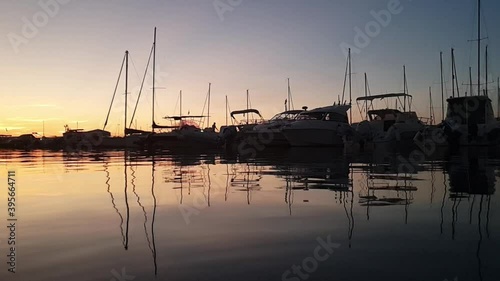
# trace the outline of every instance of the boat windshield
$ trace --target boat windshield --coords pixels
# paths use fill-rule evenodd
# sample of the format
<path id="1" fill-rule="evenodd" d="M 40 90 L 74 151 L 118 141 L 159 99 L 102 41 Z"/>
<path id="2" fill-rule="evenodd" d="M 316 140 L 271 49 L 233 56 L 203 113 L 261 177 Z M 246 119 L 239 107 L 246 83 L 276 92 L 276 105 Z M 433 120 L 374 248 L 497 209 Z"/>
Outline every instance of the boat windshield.
<path id="1" fill-rule="evenodd" d="M 334 112 L 306 112 L 299 115 L 298 115 L 296 119 L 299 120 L 316 120 L 331 121 L 335 122 L 348 123 L 348 119 L 347 114 L 342 114 Z"/>
<path id="2" fill-rule="evenodd" d="M 323 120 L 324 116 L 325 118 L 326 113 L 322 112 L 306 112 L 308 113 L 303 113 L 299 115 L 296 119 L 299 120 Z"/>
<path id="3" fill-rule="evenodd" d="M 281 113 L 277 114 L 273 117 L 269 120 L 271 121 L 284 120 L 293 120 L 297 118 L 298 114 L 296 113 L 290 113 L 284 112 L 286 113 Z"/>

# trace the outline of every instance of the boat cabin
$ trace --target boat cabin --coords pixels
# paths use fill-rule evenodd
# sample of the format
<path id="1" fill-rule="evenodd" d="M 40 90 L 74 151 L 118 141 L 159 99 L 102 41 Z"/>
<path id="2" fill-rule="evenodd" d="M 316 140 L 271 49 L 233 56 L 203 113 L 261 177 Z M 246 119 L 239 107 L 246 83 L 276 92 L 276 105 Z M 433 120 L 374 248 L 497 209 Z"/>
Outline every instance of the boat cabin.
<path id="1" fill-rule="evenodd" d="M 447 115 L 446 119 L 451 119 L 458 123 L 463 125 L 468 124 L 486 124 L 495 121 L 494 115 L 492 107 L 491 100 L 486 96 L 469 96 L 465 97 L 451 97 L 447 100 L 448 104 Z"/>
<path id="2" fill-rule="evenodd" d="M 299 120 L 314 120 L 329 121 L 333 121 L 343 123 L 349 123 L 348 118 L 347 111 L 351 107 L 348 105 L 335 105 L 333 106 L 323 107 L 314 109 L 309 111 L 305 111 L 299 114 L 296 119 Z"/>

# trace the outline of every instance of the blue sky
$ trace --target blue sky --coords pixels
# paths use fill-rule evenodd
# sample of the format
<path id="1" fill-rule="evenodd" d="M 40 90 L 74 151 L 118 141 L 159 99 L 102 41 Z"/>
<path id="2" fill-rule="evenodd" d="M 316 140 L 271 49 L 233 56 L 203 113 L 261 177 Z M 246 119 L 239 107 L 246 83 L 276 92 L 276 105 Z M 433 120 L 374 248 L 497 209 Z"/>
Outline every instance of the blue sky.
<path id="1" fill-rule="evenodd" d="M 249 88 L 252 105 L 268 117 L 282 110 L 286 92 L 286 78 L 290 78 L 295 107 L 306 105 L 311 108 L 330 104 L 341 96 L 346 58 L 340 46 L 343 42 L 354 46 L 355 28 L 363 29 L 375 19 L 371 13 L 387 10 L 392 0 L 337 0 L 333 1 L 275 0 L 183 0 L 105 1 L 61 0 L 54 9 L 55 0 L 27 1 L 6 0 L 1 2 L 2 20 L 0 24 L 2 59 L 0 66 L 0 93 L 6 106 L 0 114 L 0 126 L 13 134 L 42 130 L 42 120 L 49 134 L 58 134 L 65 124 L 91 129 L 102 127 L 113 91 L 124 51 L 129 49 L 131 56 L 129 90 L 129 110 L 132 110 L 152 42 L 154 26 L 158 27 L 157 74 L 157 119 L 159 123 L 162 116 L 176 114 L 179 89 L 183 91 L 183 112 L 200 115 L 210 81 L 212 85 L 212 120 L 224 124 L 224 101 L 227 94 L 232 110 L 245 108 L 245 92 Z M 444 51 L 445 80 L 450 80 L 450 48 L 455 48 L 460 83 L 468 83 L 468 67 L 472 65 L 474 82 L 476 80 L 476 44 L 466 41 L 477 37 L 476 0 L 399 0 L 398 14 L 392 14 L 391 19 L 366 46 L 352 56 L 353 98 L 363 95 L 363 73 L 367 73 L 372 95 L 403 90 L 402 66 L 406 64 L 409 90 L 414 97 L 414 107 L 420 115 L 428 116 L 428 87 L 433 86 L 436 114 L 440 115 L 439 52 Z M 489 45 L 490 82 L 498 77 L 500 33 L 494 28 L 500 25 L 500 2 L 493 0 L 483 0 L 483 36 L 489 38 L 481 43 Z M 146 130 L 151 122 L 151 82 L 149 78 L 138 109 L 137 126 Z M 112 133 L 119 132 L 123 126 L 123 84 L 119 91 L 108 128 Z M 34 35 L 27 39 L 21 31 L 26 24 L 23 18 L 34 24 L 34 20 L 42 21 Z M 40 3 L 49 3 L 55 13 L 44 22 L 43 13 L 47 13 Z M 353 116 L 360 119 L 356 106 Z M 496 90 L 496 85 L 491 84 L 489 89 Z M 496 104 L 496 92 L 492 99 Z"/>

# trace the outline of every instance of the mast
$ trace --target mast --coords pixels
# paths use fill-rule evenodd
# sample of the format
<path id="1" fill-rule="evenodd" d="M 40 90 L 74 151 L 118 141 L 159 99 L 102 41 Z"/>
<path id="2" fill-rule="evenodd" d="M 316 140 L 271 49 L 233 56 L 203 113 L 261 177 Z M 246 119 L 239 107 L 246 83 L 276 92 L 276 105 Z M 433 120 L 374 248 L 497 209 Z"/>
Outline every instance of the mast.
<path id="1" fill-rule="evenodd" d="M 403 111 L 406 112 L 406 101 L 407 87 L 406 72 L 406 68 L 404 64 L 403 66 L 404 83 L 404 98 Z"/>
<path id="2" fill-rule="evenodd" d="M 485 95 L 488 96 L 488 65 L 488 45 L 486 45 L 485 62 L 485 81 Z"/>
<path id="3" fill-rule="evenodd" d="M 480 78 L 481 68 L 481 57 L 480 53 L 481 47 L 481 0 L 478 0 L 478 43 L 478 67 L 477 72 L 478 70 L 477 81 L 478 86 L 477 95 L 479 96 L 481 92 L 480 90 L 481 86 Z"/>
<path id="4" fill-rule="evenodd" d="M 127 105 L 128 97 L 128 60 L 129 54 L 128 49 L 125 53 L 126 59 L 126 63 L 125 82 L 125 107 L 124 126 L 124 136 L 126 135 L 127 119 L 127 111 L 128 103 Z"/>
<path id="5" fill-rule="evenodd" d="M 208 99 L 208 114 L 207 114 L 208 116 L 207 127 L 210 126 L 210 100 L 211 96 L 210 98 L 211 94 L 211 83 L 209 83 Z"/>
<path id="6" fill-rule="evenodd" d="M 155 26 L 154 33 L 153 54 L 153 79 L 152 98 L 152 124 L 155 124 L 154 118 L 155 116 L 155 78 L 156 60 L 156 28 Z M 153 132 L 154 130 L 154 125 L 153 127 Z"/>
<path id="7" fill-rule="evenodd" d="M 452 63 L 451 69 L 452 68 L 451 70 L 452 74 L 451 72 L 452 80 L 452 97 L 455 97 L 455 85 L 454 80 L 455 82 L 454 69 L 454 50 L 452 47 L 451 51 Z"/>
<path id="8" fill-rule="evenodd" d="M 180 103 L 180 107 L 179 116 L 183 117 L 182 116 L 182 90 L 180 90 L 179 99 Z"/>
<path id="9" fill-rule="evenodd" d="M 433 125 L 434 125 L 434 119 L 433 108 L 432 93 L 432 89 L 433 88 L 429 87 L 429 110 L 430 124 Z"/>
<path id="10" fill-rule="evenodd" d="M 352 79 L 351 56 L 351 50 L 349 47 L 349 95 L 350 101 L 349 105 L 351 106 L 352 104 Z M 351 125 L 352 123 L 352 108 L 349 110 L 350 114 L 350 118 L 349 119 Z"/>
<path id="11" fill-rule="evenodd" d="M 496 117 L 500 117 L 500 77 L 498 77 L 497 80 L 497 114 L 498 116 Z"/>
<path id="12" fill-rule="evenodd" d="M 469 82 L 470 90 L 469 90 L 470 92 L 470 96 L 473 96 L 473 91 L 472 76 L 472 69 L 473 68 L 469 67 Z"/>
<path id="13" fill-rule="evenodd" d="M 247 88 L 246 101 L 246 108 L 248 112 L 249 106 L 249 91 Z M 247 114 L 247 120 L 246 122 L 248 125 L 249 121 L 249 115 L 247 111 L 246 116 Z"/>
<path id="14" fill-rule="evenodd" d="M 227 127 L 228 123 L 228 99 L 226 94 L 225 99 L 225 105 L 226 103 L 225 109 L 226 113 L 225 118 L 225 124 Z"/>
<path id="15" fill-rule="evenodd" d="M 287 78 L 288 91 L 287 98 L 288 110 L 292 110 L 294 109 L 291 95 L 290 82 L 290 78 Z"/>
<path id="16" fill-rule="evenodd" d="M 454 53 L 454 49 L 452 47 L 451 51 L 452 59 L 452 91 L 453 95 L 451 96 L 455 97 L 455 88 L 456 86 L 457 96 L 460 97 L 460 96 L 458 84 L 458 80 L 456 76 L 456 66 Z"/>
<path id="17" fill-rule="evenodd" d="M 365 98 L 367 97 L 368 91 L 367 79 L 367 75 L 365 71 L 364 75 L 365 85 Z M 368 120 L 368 104 L 366 98 L 365 100 L 365 120 Z"/>
<path id="18" fill-rule="evenodd" d="M 441 111 L 442 121 L 445 119 L 444 114 L 444 87 L 443 70 L 443 53 L 441 50 L 440 55 L 440 67 L 441 85 Z"/>

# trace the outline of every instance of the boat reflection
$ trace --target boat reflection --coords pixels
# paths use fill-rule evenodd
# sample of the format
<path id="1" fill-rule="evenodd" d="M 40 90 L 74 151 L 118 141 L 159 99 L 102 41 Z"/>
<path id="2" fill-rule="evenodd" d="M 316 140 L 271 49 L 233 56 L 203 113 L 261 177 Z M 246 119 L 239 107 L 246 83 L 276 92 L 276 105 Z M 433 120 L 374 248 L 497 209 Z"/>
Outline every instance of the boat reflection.
<path id="1" fill-rule="evenodd" d="M 399 154 L 382 154 L 383 157 L 375 159 L 360 167 L 363 172 L 361 176 L 359 192 L 359 202 L 361 206 L 366 207 L 366 219 L 370 220 L 370 210 L 372 207 L 395 206 L 404 206 L 405 210 L 405 224 L 408 224 L 409 207 L 414 201 L 414 194 L 418 189 L 413 183 L 418 180 L 416 177 L 417 172 L 423 168 L 418 165 L 406 160 L 407 158 Z"/>
<path id="2" fill-rule="evenodd" d="M 128 250 L 129 246 L 130 207 L 129 202 L 129 192 L 128 188 L 129 184 L 129 169 L 131 173 L 130 185 L 132 186 L 132 192 L 135 196 L 138 205 L 142 211 L 144 219 L 143 226 L 147 243 L 152 255 L 154 267 L 154 274 L 157 275 L 158 271 L 156 255 L 155 233 L 154 232 L 156 214 L 157 202 L 155 191 L 155 163 L 154 156 L 151 160 L 151 196 L 153 199 L 153 206 L 151 223 L 149 226 L 151 230 L 151 236 L 148 231 L 148 213 L 145 206 L 141 202 L 141 197 L 137 191 L 136 182 L 137 178 L 136 174 L 137 162 L 133 164 L 130 160 L 130 157 L 126 151 L 123 156 L 124 188 L 125 215 L 125 219 L 121 212 L 117 206 L 115 197 L 112 191 L 110 182 L 111 180 L 109 169 L 109 161 L 104 161 L 104 169 L 106 180 L 105 184 L 107 188 L 107 191 L 110 196 L 113 208 L 120 218 L 119 226 L 122 239 L 122 244 L 125 250 Z"/>
<path id="3" fill-rule="evenodd" d="M 490 213 L 492 196 L 496 193 L 495 185 L 496 181 L 494 167 L 489 163 L 487 155 L 487 150 L 474 148 L 475 149 L 464 149 L 453 155 L 445 163 L 443 169 L 448 176 L 448 180 L 445 179 L 444 185 L 445 189 L 441 209 L 441 234 L 443 234 L 444 214 L 443 209 L 445 208 L 446 196 L 452 202 L 451 207 L 452 218 L 451 227 L 451 237 L 454 241 L 457 237 L 457 226 L 459 223 L 459 212 L 464 209 L 468 208 L 468 225 L 477 224 L 477 241 L 476 252 L 478 280 L 483 280 L 483 272 L 484 268 L 482 259 L 483 229 L 485 229 L 486 237 L 490 239 Z M 477 213 L 476 218 L 473 213 Z"/>

